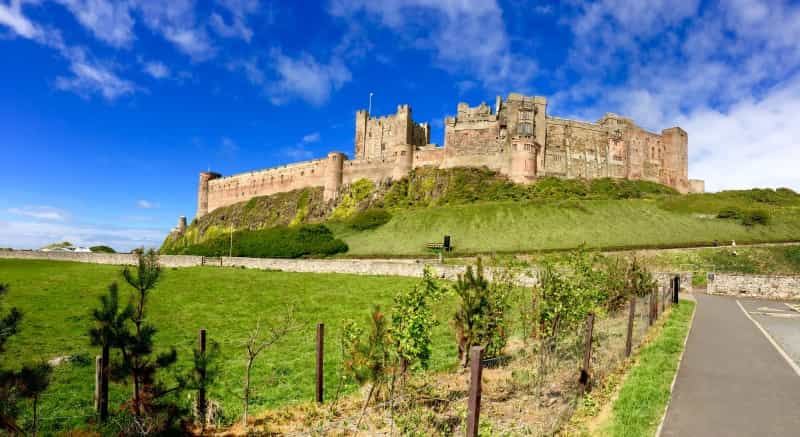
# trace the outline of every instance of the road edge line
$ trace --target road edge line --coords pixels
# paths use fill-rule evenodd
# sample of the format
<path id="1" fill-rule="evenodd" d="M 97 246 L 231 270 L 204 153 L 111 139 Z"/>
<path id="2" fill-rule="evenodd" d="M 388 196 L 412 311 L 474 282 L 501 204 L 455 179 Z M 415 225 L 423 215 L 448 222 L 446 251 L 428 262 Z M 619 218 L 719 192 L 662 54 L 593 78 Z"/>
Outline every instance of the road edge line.
<path id="1" fill-rule="evenodd" d="M 686 348 L 687 343 L 693 329 L 695 316 L 696 315 L 699 301 L 695 300 L 692 316 L 689 323 L 689 328 L 685 337 L 682 350 L 676 368 L 670 388 L 670 394 L 663 413 L 658 427 L 655 434 L 655 437 L 660 437 L 672 398 L 678 375 L 680 371 Z"/>
<path id="2" fill-rule="evenodd" d="M 796 374 L 800 377 L 800 366 L 792 360 L 789 356 L 784 350 L 764 328 L 761 324 L 750 315 L 743 306 L 737 298 L 736 302 L 739 307 L 742 311 L 753 324 L 758 328 L 786 362 L 793 369 Z"/>

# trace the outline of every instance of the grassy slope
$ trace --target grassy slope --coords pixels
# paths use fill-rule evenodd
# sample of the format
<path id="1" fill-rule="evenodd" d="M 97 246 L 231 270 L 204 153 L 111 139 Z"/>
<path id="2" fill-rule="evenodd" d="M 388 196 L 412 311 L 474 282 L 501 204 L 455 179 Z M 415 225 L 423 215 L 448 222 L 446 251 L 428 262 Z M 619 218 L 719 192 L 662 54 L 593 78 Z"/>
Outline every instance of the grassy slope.
<path id="1" fill-rule="evenodd" d="M 572 248 L 584 243 L 592 247 L 646 247 L 677 246 L 711 242 L 715 240 L 745 242 L 793 240 L 800 238 L 800 219 L 791 211 L 776 211 L 770 225 L 746 227 L 734 221 L 717 219 L 710 215 L 669 210 L 659 207 L 656 200 L 634 199 L 630 200 L 602 200 L 482 203 L 467 205 L 394 211 L 392 220 L 378 229 L 355 233 L 342 226 L 333 226 L 336 235 L 347 243 L 353 256 L 414 255 L 426 253 L 425 243 L 441 241 L 442 235 L 451 234 L 457 253 L 494 252 L 520 252 L 538 250 Z"/>
<path id="2" fill-rule="evenodd" d="M 339 360 L 337 343 L 343 319 L 351 318 L 363 323 L 374 303 L 388 309 L 395 293 L 415 283 L 411 278 L 271 272 L 222 268 L 167 269 L 162 280 L 151 295 L 149 318 L 158 329 L 156 346 L 178 346 L 180 367 L 184 370 L 188 368 L 198 329 L 206 327 L 210 339 L 221 342 L 219 382 L 212 387 L 210 397 L 221 401 L 227 416 L 236 418 L 241 412 L 240 399 L 244 365 L 242 344 L 258 319 L 269 321 L 288 303 L 296 304 L 298 318 L 304 323 L 304 330 L 288 337 L 282 343 L 259 358 L 253 372 L 255 394 L 253 402 L 255 412 L 285 402 L 313 399 L 314 351 L 315 322 L 326 322 L 326 394 L 334 393 Z M 91 326 L 90 310 L 98 305 L 98 297 L 112 280 L 121 280 L 118 267 L 63 262 L 0 260 L 0 281 L 10 283 L 10 292 L 5 300 L 5 307 L 16 306 L 24 312 L 22 332 L 10 340 L 3 364 L 13 366 L 21 363 L 67 355 L 79 355 L 86 358 L 86 364 L 64 364 L 58 367 L 51 387 L 41 399 L 40 412 L 45 427 L 59 422 L 68 427 L 84 422 L 83 416 L 91 414 L 95 355 L 99 352 L 88 344 L 87 330 Z M 442 369 L 455 363 L 456 350 L 447 322 L 454 309 L 444 304 L 437 308 L 437 318 L 443 321 L 435 331 L 432 367 Z M 112 406 L 118 406 L 130 390 L 115 384 L 112 388 Z M 132 289 L 121 284 L 121 291 L 126 295 Z"/>
<path id="3" fill-rule="evenodd" d="M 679 306 L 674 307 L 670 316 L 659 336 L 639 353 L 636 363 L 626 379 L 614 404 L 611 420 L 602 431 L 604 435 L 631 437 L 654 435 L 670 397 L 670 389 L 689 328 L 694 306 L 694 302 L 682 301 Z"/>

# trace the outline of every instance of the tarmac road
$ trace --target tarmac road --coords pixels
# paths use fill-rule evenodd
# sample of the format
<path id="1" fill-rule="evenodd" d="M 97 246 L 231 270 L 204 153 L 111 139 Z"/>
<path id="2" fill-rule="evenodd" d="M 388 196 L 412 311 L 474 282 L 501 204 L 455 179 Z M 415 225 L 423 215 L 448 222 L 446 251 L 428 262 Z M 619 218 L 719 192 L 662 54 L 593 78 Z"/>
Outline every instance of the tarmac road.
<path id="1" fill-rule="evenodd" d="M 800 313 L 781 302 L 748 300 L 696 294 L 697 304 L 695 317 L 661 433 L 662 437 L 685 436 L 800 436 L 800 375 L 779 352 L 745 312 L 761 324 L 796 365 L 800 363 Z"/>

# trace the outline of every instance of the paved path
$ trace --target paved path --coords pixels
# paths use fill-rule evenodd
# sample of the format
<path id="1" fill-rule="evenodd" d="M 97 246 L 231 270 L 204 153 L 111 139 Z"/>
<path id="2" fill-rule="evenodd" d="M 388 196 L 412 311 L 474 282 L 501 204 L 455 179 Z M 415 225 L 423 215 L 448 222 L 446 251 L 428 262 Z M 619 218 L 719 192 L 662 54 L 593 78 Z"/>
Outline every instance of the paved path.
<path id="1" fill-rule="evenodd" d="M 800 436 L 800 377 L 744 312 L 735 298 L 701 295 L 696 295 L 698 303 L 695 318 L 662 431 L 661 436 Z M 781 302 L 741 301 L 742 306 L 778 341 L 791 357 L 795 350 L 800 354 L 800 317 L 774 317 L 762 308 L 768 306 L 787 311 L 782 314 L 792 314 L 792 310 Z"/>

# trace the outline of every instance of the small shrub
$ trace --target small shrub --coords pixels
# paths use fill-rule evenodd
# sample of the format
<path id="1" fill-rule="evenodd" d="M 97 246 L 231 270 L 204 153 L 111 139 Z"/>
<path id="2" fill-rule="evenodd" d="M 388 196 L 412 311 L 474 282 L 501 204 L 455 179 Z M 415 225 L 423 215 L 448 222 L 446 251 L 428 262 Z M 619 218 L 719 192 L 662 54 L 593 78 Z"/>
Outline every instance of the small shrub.
<path id="1" fill-rule="evenodd" d="M 482 346 L 484 350 L 484 358 L 493 358 L 500 355 L 507 342 L 509 333 L 506 318 L 511 290 L 507 283 L 490 283 L 484 276 L 482 261 L 479 257 L 475 271 L 469 265 L 464 275 L 459 275 L 453 289 L 460 299 L 459 307 L 454 317 L 459 354 L 459 358 L 464 366 L 468 365 L 469 349 L 473 346 Z"/>
<path id="2" fill-rule="evenodd" d="M 90 247 L 91 252 L 96 253 L 116 253 L 116 251 L 112 248 L 108 246 L 102 245 L 97 245 L 99 246 L 94 246 Z"/>
<path id="3" fill-rule="evenodd" d="M 372 208 L 374 209 L 369 209 L 356 214 L 347 221 L 349 227 L 356 230 L 362 231 L 376 228 L 388 222 L 391 218 L 391 214 L 386 210 L 379 208 Z"/>
<path id="4" fill-rule="evenodd" d="M 785 259 L 791 264 L 792 264 L 795 269 L 800 269 L 800 246 L 793 246 L 785 249 L 784 254 Z"/>
<path id="5" fill-rule="evenodd" d="M 764 210 L 753 210 L 745 212 L 741 218 L 741 223 L 746 226 L 763 225 L 767 225 L 770 220 L 770 215 L 768 211 Z"/>
<path id="6" fill-rule="evenodd" d="M 741 218 L 742 214 L 740 210 L 736 208 L 730 207 L 731 208 L 726 208 L 722 210 L 717 214 L 717 218 L 724 219 L 737 219 Z"/>

